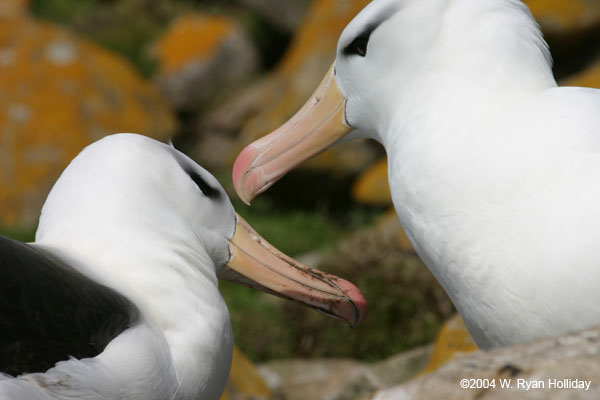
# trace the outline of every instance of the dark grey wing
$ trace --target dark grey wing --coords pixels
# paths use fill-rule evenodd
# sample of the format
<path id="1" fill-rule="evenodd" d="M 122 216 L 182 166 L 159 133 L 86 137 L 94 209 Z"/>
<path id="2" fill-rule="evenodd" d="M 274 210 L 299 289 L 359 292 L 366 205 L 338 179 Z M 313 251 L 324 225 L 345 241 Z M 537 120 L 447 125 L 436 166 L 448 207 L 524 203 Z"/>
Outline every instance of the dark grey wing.
<path id="1" fill-rule="evenodd" d="M 139 311 L 127 298 L 115 291 L 90 279 L 55 257 L 35 247 L 0 236 L 0 371 L 15 376 L 23 373 L 44 372 L 53 366 L 56 362 L 69 359 L 69 357 L 84 358 L 97 356 L 112 339 L 139 320 Z"/>

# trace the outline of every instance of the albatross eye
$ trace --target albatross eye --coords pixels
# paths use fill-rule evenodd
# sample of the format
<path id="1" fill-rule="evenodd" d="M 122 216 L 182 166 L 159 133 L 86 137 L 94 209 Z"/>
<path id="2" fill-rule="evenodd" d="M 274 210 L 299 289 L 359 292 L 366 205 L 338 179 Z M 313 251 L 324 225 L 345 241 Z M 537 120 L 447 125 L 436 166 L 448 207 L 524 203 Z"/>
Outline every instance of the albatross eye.
<path id="1" fill-rule="evenodd" d="M 365 36 L 363 35 L 356 37 L 350 44 L 345 47 L 343 51 L 345 55 L 358 55 L 365 58 L 367 51 L 367 47 L 370 35 L 370 31 L 369 34 Z"/>
<path id="2" fill-rule="evenodd" d="M 190 178 L 195 182 L 198 187 L 203 193 L 203 194 L 209 198 L 214 199 L 220 198 L 221 194 L 219 190 L 211 186 L 197 173 L 193 171 L 188 171 Z"/>

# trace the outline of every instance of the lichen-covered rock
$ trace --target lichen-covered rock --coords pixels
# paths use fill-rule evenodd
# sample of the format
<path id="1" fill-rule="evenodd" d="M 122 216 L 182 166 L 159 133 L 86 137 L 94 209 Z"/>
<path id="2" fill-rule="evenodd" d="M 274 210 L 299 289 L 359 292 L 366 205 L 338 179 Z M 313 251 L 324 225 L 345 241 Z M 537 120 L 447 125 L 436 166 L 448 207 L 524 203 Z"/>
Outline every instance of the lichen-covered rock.
<path id="1" fill-rule="evenodd" d="M 34 228 L 44 200 L 52 185 L 69 161 L 86 145 L 110 133 L 123 132 L 138 132 L 160 139 L 165 139 L 173 133 L 175 126 L 174 118 L 166 103 L 152 86 L 142 80 L 129 64 L 113 54 L 54 25 L 36 20 L 23 13 L 0 16 L 0 161 L 0 226 Z"/>
<path id="2" fill-rule="evenodd" d="M 360 362 L 348 359 L 293 359 L 291 360 L 275 360 L 263 364 L 259 367 L 262 374 L 273 387 L 273 391 L 287 400 L 305 400 L 336 399 L 346 390 L 349 385 L 358 381 L 363 381 L 361 387 L 366 389 L 367 394 L 377 389 L 366 369 Z"/>
<path id="3" fill-rule="evenodd" d="M 392 387 L 413 377 L 422 370 L 431 353 L 431 346 L 427 346 L 414 349 L 375 363 L 365 363 L 354 360 L 346 359 L 275 360 L 260 365 L 259 370 L 273 389 L 274 393 L 287 400 L 319 400 L 323 399 L 338 400 L 352 400 L 372 393 L 378 390 Z"/>
<path id="4" fill-rule="evenodd" d="M 232 364 L 229 377 L 225 390 L 219 400 L 266 400 L 272 398 L 272 394 L 270 389 L 265 382 L 256 366 L 249 360 L 237 346 L 234 346 Z"/>
<path id="5" fill-rule="evenodd" d="M 198 107 L 209 102 L 220 92 L 246 80 L 254 74 L 258 66 L 258 56 L 253 44 L 242 28 L 234 19 L 224 16 L 193 13 L 183 15 L 176 19 L 154 45 L 154 50 L 159 62 L 159 69 L 155 79 L 174 108 L 184 110 L 194 110 Z"/>
<path id="6" fill-rule="evenodd" d="M 391 194 L 388 182 L 388 167 L 387 158 L 383 157 L 363 172 L 356 180 L 352 188 L 352 195 L 355 200 L 361 203 L 365 204 L 381 206 L 391 205 L 392 201 Z"/>
<path id="7" fill-rule="evenodd" d="M 600 3 L 596 0 L 523 0 L 529 7 L 533 15 L 540 25 L 545 34 L 550 35 L 563 35 L 586 30 L 591 28 L 600 24 Z"/>
<path id="8" fill-rule="evenodd" d="M 434 399 L 457 400 L 510 400 L 523 398 L 537 400 L 559 400 L 596 399 L 600 397 L 600 327 L 579 333 L 569 334 L 557 338 L 545 339 L 510 347 L 499 348 L 491 351 L 475 351 L 454 359 L 430 374 L 426 374 L 399 386 L 381 391 L 367 399 L 374 400 L 425 400 Z M 578 383 L 589 382 L 588 389 L 573 387 L 576 378 Z M 473 384 L 474 388 L 461 388 L 461 382 L 465 378 L 467 385 Z M 567 383 L 569 387 L 555 387 Z M 497 387 L 491 387 L 492 381 Z"/>
<path id="9" fill-rule="evenodd" d="M 440 331 L 435 341 L 432 355 L 424 371 L 425 372 L 431 372 L 437 369 L 455 357 L 459 355 L 471 352 L 477 350 L 478 348 L 468 331 L 460 315 L 456 314 L 446 322 Z"/>

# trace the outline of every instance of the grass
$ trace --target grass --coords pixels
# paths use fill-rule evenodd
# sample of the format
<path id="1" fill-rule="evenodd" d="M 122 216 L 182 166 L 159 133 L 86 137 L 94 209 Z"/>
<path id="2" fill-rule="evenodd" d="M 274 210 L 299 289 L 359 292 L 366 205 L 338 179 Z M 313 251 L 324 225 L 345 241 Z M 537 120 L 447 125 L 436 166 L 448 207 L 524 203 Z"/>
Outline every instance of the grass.
<path id="1" fill-rule="evenodd" d="M 237 197 L 231 196 L 235 210 L 254 227 L 253 228 L 272 244 L 285 253 L 293 256 L 308 252 L 331 248 L 343 237 L 349 232 L 373 222 L 380 213 L 380 209 L 372 209 L 356 205 L 353 209 L 341 213 L 333 213 L 326 208 L 306 209 L 296 208 L 286 209 L 275 206 L 273 200 L 265 196 L 259 197 L 254 200 L 251 207 L 244 205 Z"/>

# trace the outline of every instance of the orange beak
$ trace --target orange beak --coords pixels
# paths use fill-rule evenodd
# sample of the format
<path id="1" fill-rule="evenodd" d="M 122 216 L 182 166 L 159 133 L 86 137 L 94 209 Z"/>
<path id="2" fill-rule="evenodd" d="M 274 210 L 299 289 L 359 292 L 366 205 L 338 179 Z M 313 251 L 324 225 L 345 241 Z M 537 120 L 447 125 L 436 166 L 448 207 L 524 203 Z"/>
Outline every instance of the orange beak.
<path id="1" fill-rule="evenodd" d="M 350 131 L 351 127 L 345 123 L 345 99 L 338 88 L 334 72 L 334 65 L 332 65 L 325 77 L 314 93 L 299 111 L 288 121 L 278 129 L 247 146 L 238 156 L 233 166 L 233 184 L 238 195 L 247 205 L 256 196 L 267 189 L 286 173 L 301 163 L 327 149 Z"/>
<path id="2" fill-rule="evenodd" d="M 229 241 L 231 258 L 225 269 L 220 272 L 219 278 L 270 293 L 285 298 L 299 302 L 330 316 L 346 321 L 350 326 L 355 327 L 361 324 L 366 315 L 366 302 L 359 289 L 349 282 L 338 277 L 310 268 L 287 256 L 272 246 L 255 231 L 243 218 L 236 214 L 237 218 L 235 234 Z"/>

